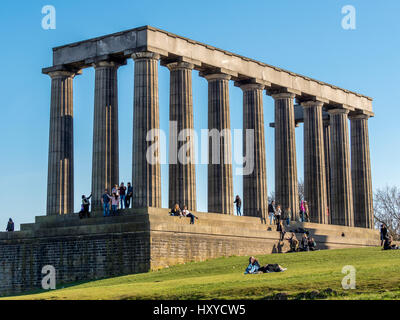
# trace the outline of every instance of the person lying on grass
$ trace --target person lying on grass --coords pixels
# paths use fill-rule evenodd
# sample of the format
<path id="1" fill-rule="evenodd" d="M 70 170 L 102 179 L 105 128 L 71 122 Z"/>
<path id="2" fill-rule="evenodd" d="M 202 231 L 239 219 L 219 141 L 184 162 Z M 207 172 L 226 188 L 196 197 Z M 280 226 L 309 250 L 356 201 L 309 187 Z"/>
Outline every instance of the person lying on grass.
<path id="1" fill-rule="evenodd" d="M 261 273 L 282 272 L 288 269 L 282 267 L 278 264 L 267 264 L 261 267 L 258 260 L 253 256 L 252 255 L 249 259 L 249 264 L 245 271 L 245 274 L 257 274 Z"/>

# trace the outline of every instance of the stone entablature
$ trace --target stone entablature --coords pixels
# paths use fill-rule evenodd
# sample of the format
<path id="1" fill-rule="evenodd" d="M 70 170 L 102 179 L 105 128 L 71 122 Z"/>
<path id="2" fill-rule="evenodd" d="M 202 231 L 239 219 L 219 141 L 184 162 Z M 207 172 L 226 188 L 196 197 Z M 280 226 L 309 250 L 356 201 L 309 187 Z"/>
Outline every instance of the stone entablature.
<path id="1" fill-rule="evenodd" d="M 327 104 L 341 106 L 351 110 L 363 110 L 372 116 L 372 98 L 320 81 L 229 52 L 149 26 L 137 28 L 62 46 L 53 49 L 53 67 L 43 69 L 46 74 L 51 70 L 63 68 L 81 69 L 91 66 L 93 62 L 111 57 L 123 59 L 129 58 L 136 51 L 147 51 L 159 53 L 162 59 L 178 58 L 182 61 L 194 64 L 194 69 L 201 71 L 213 69 L 232 75 L 232 80 L 252 79 L 268 87 L 277 88 L 284 88 L 300 97 L 309 99 L 310 97 L 319 99 Z"/>

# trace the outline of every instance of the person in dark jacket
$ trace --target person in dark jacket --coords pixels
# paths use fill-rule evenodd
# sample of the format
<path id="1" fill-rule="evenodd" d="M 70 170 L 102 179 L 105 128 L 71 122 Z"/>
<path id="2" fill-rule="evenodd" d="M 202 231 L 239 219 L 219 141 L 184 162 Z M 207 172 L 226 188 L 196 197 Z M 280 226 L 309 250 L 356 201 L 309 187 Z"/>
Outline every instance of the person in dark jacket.
<path id="1" fill-rule="evenodd" d="M 14 223 L 12 219 L 10 217 L 9 220 L 7 224 L 6 231 L 9 232 L 13 232 L 14 230 Z"/>
<path id="2" fill-rule="evenodd" d="M 388 235 L 388 231 L 386 226 L 385 224 L 381 224 L 380 231 L 380 236 L 381 244 L 381 248 L 384 244 L 384 242 Z"/>
<path id="3" fill-rule="evenodd" d="M 101 202 L 103 206 L 103 217 L 110 216 L 110 197 L 108 193 L 108 189 L 105 189 L 105 190 L 101 198 Z"/>
<path id="4" fill-rule="evenodd" d="M 129 209 L 131 201 L 131 200 L 133 197 L 133 188 L 130 182 L 128 182 L 127 185 L 127 193 L 125 199 L 125 208 L 128 208 Z"/>
<path id="5" fill-rule="evenodd" d="M 299 241 L 298 241 L 294 232 L 292 232 L 291 235 L 291 237 L 287 239 L 289 241 L 290 247 L 290 251 L 288 252 L 297 252 L 298 250 L 299 245 Z"/>
<path id="6" fill-rule="evenodd" d="M 243 215 L 241 213 L 241 203 L 242 205 L 241 198 L 238 196 L 240 195 L 237 195 L 234 202 L 236 204 L 236 208 L 237 214 L 239 216 Z"/>
<path id="7" fill-rule="evenodd" d="M 309 250 L 313 251 L 317 250 L 317 245 L 313 237 L 311 236 L 309 236 L 308 239 L 308 244 Z"/>
<path id="8" fill-rule="evenodd" d="M 305 232 L 302 237 L 301 242 L 301 250 L 304 251 L 309 251 L 308 241 L 308 237 L 306 232 Z"/>
<path id="9" fill-rule="evenodd" d="M 182 217 L 182 213 L 178 203 L 177 202 L 171 210 L 170 215 L 173 216 L 177 216 Z"/>
<path id="10" fill-rule="evenodd" d="M 386 236 L 384 243 L 383 249 L 386 250 L 398 249 L 398 247 L 394 244 L 392 243 L 393 239 L 392 236 L 388 235 L 389 236 Z"/>
<path id="11" fill-rule="evenodd" d="M 87 197 L 84 195 L 82 195 L 82 202 L 81 211 L 79 212 L 79 216 L 81 219 L 86 216 L 87 217 L 89 218 L 90 216 L 89 211 L 90 203 L 89 201 L 92 196 L 91 194 L 89 197 Z"/>
<path id="12" fill-rule="evenodd" d="M 270 225 L 272 225 L 275 219 L 275 201 L 272 200 L 270 204 L 268 206 L 268 212 L 270 221 Z"/>

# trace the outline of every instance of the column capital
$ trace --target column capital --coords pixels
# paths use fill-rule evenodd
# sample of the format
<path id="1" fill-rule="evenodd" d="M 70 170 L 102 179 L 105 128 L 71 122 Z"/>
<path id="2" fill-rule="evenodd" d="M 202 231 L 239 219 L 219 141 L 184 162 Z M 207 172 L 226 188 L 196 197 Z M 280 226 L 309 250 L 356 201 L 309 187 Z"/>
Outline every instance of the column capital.
<path id="1" fill-rule="evenodd" d="M 265 89 L 265 85 L 258 83 L 240 82 L 235 82 L 235 85 L 244 91 L 263 90 Z"/>
<path id="2" fill-rule="evenodd" d="M 232 76 L 224 73 L 211 73 L 209 74 L 203 74 L 201 75 L 209 81 L 216 80 L 230 80 Z"/>
<path id="3" fill-rule="evenodd" d="M 47 73 L 47 75 L 51 77 L 51 79 L 62 78 L 74 78 L 77 74 L 76 72 L 68 71 L 52 71 Z"/>
<path id="4" fill-rule="evenodd" d="M 142 52 L 136 52 L 131 55 L 131 57 L 133 60 L 150 59 L 159 60 L 160 58 L 160 54 L 152 52 L 146 51 Z"/>
<path id="5" fill-rule="evenodd" d="M 294 93 L 286 92 L 279 92 L 277 93 L 272 93 L 271 96 L 274 100 L 287 99 L 294 99 L 296 95 Z"/>
<path id="6" fill-rule="evenodd" d="M 321 107 L 321 109 L 324 104 L 324 102 L 317 100 L 307 100 L 309 101 L 304 101 L 300 103 L 303 108 L 314 107 L 320 107 Z"/>
<path id="7" fill-rule="evenodd" d="M 191 70 L 194 69 L 194 64 L 186 62 L 178 62 L 174 61 L 176 62 L 170 62 L 164 65 L 170 70 L 170 71 L 182 69 L 187 69 Z"/>
<path id="8" fill-rule="evenodd" d="M 79 75 L 83 72 L 80 69 L 66 65 L 55 65 L 55 66 L 44 68 L 42 69 L 42 73 L 45 74 L 49 75 L 52 79 L 55 78 L 62 78 L 73 77 L 77 75 Z"/>
<path id="9" fill-rule="evenodd" d="M 374 116 L 374 113 L 369 111 L 364 111 L 366 110 L 360 111 L 358 110 L 349 114 L 349 119 L 352 120 L 360 119 L 364 119 L 368 120 L 370 118 Z"/>
<path id="10" fill-rule="evenodd" d="M 331 115 L 340 114 L 348 114 L 350 110 L 342 108 L 336 108 L 334 109 L 330 109 L 326 111 Z"/>
<path id="11" fill-rule="evenodd" d="M 123 64 L 121 63 L 116 61 L 110 60 L 102 60 L 104 61 L 99 61 L 92 64 L 92 65 L 95 69 L 100 68 L 118 68 Z"/>

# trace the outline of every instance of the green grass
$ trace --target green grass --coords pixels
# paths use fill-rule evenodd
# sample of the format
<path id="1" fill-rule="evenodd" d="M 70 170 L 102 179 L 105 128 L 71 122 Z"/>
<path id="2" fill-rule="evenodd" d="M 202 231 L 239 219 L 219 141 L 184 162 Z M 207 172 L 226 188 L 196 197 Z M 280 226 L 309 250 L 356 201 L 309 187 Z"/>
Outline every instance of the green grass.
<path id="1" fill-rule="evenodd" d="M 279 273 L 244 275 L 244 270 L 247 265 L 248 257 L 231 257 L 214 259 L 209 261 L 188 263 L 153 272 L 106 279 L 79 284 L 60 289 L 28 295 L 12 297 L 12 299 L 278 299 L 284 297 L 291 299 L 400 299 L 400 251 L 383 251 L 379 248 L 360 248 L 354 249 L 326 250 L 322 251 L 266 255 L 258 257 L 261 264 L 272 263 L 278 263 L 288 269 L 284 273 Z M 341 271 L 344 265 L 353 265 L 356 269 L 356 289 L 350 290 L 343 290 L 341 283 L 344 276 Z"/>

